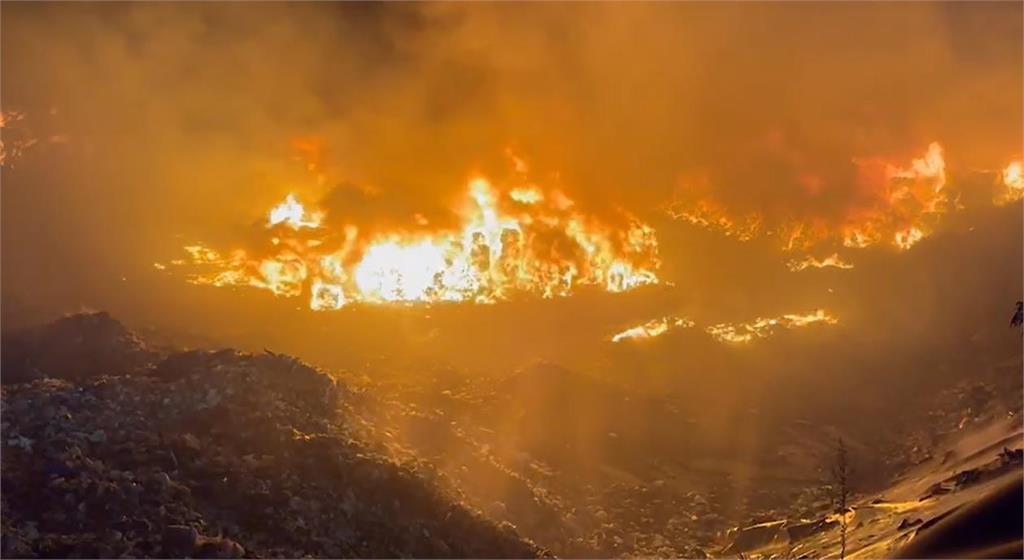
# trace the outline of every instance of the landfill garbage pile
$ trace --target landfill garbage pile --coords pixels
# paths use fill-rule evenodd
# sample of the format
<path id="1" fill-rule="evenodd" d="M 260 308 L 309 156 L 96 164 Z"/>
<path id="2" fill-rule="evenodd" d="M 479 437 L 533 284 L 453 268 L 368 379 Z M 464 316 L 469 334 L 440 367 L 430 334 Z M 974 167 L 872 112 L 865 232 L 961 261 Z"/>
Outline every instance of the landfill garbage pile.
<path id="1" fill-rule="evenodd" d="M 397 462 L 366 436 L 375 429 L 355 412 L 361 395 L 328 375 L 287 356 L 220 351 L 156 352 L 105 314 L 71 316 L 45 327 L 5 340 L 2 397 L 2 557 L 12 557 L 534 557 L 545 554 L 508 525 L 499 526 L 466 507 L 430 467 L 415 461 Z"/>

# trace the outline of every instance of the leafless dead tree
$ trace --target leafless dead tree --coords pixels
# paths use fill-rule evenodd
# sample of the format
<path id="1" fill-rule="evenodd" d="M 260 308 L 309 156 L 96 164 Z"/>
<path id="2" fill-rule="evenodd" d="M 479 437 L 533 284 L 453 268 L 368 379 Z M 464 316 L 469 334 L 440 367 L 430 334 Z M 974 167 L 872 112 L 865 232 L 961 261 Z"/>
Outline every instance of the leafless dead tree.
<path id="1" fill-rule="evenodd" d="M 843 438 L 838 438 L 836 446 L 834 460 L 830 469 L 830 486 L 834 510 L 839 515 L 840 545 L 840 559 L 845 558 L 846 551 L 847 523 L 847 514 L 848 504 L 851 492 L 850 483 L 850 467 L 848 451 Z"/>

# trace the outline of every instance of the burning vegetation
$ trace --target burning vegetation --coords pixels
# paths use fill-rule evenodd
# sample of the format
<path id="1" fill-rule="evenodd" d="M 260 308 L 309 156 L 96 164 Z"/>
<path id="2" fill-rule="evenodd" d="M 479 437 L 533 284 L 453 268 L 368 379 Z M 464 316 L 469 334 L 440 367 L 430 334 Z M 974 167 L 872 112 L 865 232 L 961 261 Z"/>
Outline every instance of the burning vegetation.
<path id="1" fill-rule="evenodd" d="M 822 259 L 817 259 L 810 255 L 800 259 L 792 259 L 786 263 L 788 268 L 793 272 L 804 270 L 808 268 L 825 268 L 852 269 L 854 265 L 846 261 L 837 253 L 834 253 Z"/>
<path id="2" fill-rule="evenodd" d="M 573 201 L 558 190 L 545 191 L 525 179 L 525 164 L 516 158 L 519 181 L 501 189 L 482 176 L 470 179 L 462 203 L 453 211 L 455 228 L 435 228 L 419 213 L 407 228 L 365 234 L 357 223 L 329 222 L 326 210 L 306 206 L 292 193 L 268 212 L 264 225 L 266 244 L 253 250 L 237 249 L 224 252 L 199 244 L 184 247 L 190 258 L 171 263 L 191 268 L 187 279 L 194 284 L 217 286 L 245 286 L 265 289 L 280 297 L 307 297 L 312 310 L 336 310 L 352 303 L 416 302 L 421 303 L 452 302 L 491 303 L 524 294 L 546 298 L 565 296 L 582 286 L 592 286 L 614 293 L 658 282 L 658 244 L 654 229 L 625 212 L 615 226 L 581 212 Z"/>
<path id="3" fill-rule="evenodd" d="M 759 318 L 747 323 L 719 323 L 707 327 L 703 330 L 717 341 L 725 343 L 747 343 L 759 338 L 768 338 L 780 328 L 791 329 L 818 323 L 835 326 L 839 320 L 822 309 L 805 314 L 787 314 L 777 317 Z M 657 337 L 675 328 L 689 328 L 695 326 L 695 322 L 686 318 L 678 318 L 670 316 L 651 320 L 619 332 L 611 337 L 612 342 L 634 339 L 644 339 Z"/>
<path id="4" fill-rule="evenodd" d="M 767 338 L 773 334 L 779 329 L 790 329 L 802 327 L 818 323 L 829 325 L 838 324 L 838 319 L 822 309 L 818 309 L 811 313 L 803 314 L 787 314 L 777 317 L 759 318 L 747 323 L 723 323 L 710 326 L 704 330 L 719 342 L 734 343 L 746 343 L 759 338 Z"/>
<path id="5" fill-rule="evenodd" d="M 67 135 L 60 133 L 53 133 L 41 138 L 34 133 L 28 124 L 25 112 L 14 110 L 0 110 L 0 168 L 11 167 L 29 151 L 38 145 L 55 144 L 65 144 L 68 140 Z M 55 109 L 51 109 L 51 115 L 56 113 Z"/>
<path id="6" fill-rule="evenodd" d="M 934 233 L 945 214 L 963 208 L 960 199 L 963 191 L 950 185 L 943 147 L 937 142 L 932 142 L 923 155 L 904 166 L 881 158 L 853 159 L 856 198 L 835 220 L 818 217 L 793 217 L 773 220 L 760 211 L 737 212 L 716 198 L 708 185 L 685 183 L 665 209 L 670 217 L 744 241 L 766 236 L 774 237 L 783 251 L 807 251 L 820 247 L 838 247 L 858 249 L 874 246 L 888 246 L 903 252 Z M 1000 205 L 1019 200 L 1024 194 L 1020 162 L 1012 162 L 996 178 L 993 202 Z M 790 260 L 787 266 L 793 271 L 822 267 L 852 268 L 836 253 L 822 260 L 808 257 Z M 797 180 L 806 191 L 815 197 L 827 187 L 818 176 L 807 174 Z"/>
<path id="7" fill-rule="evenodd" d="M 654 319 L 637 326 L 630 328 L 616 334 L 611 337 L 612 342 L 619 342 L 623 340 L 651 338 L 659 336 L 667 332 L 673 328 L 688 328 L 693 326 L 694 322 L 686 318 L 668 317 L 664 317 L 659 319 Z"/>
<path id="8" fill-rule="evenodd" d="M 994 202 L 999 205 L 1011 203 L 1024 198 L 1024 163 L 1017 161 L 1007 166 L 1001 173 L 1001 178 L 1004 188 L 995 197 Z"/>

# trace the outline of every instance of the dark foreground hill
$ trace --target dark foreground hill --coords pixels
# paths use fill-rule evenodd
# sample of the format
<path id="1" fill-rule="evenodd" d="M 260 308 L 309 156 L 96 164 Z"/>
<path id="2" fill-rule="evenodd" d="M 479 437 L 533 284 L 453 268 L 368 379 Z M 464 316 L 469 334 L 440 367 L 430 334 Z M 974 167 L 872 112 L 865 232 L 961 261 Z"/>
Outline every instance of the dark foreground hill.
<path id="1" fill-rule="evenodd" d="M 423 463 L 395 461 L 368 436 L 375 429 L 355 412 L 361 395 L 335 379 L 292 358 L 270 353 L 255 355 L 230 350 L 171 352 L 152 349 L 105 313 L 69 316 L 50 325 L 4 337 L 2 376 L 2 557 L 103 557 L 304 557 L 535 557 L 543 552 L 507 526 L 498 526 L 460 504 L 457 493 Z"/>

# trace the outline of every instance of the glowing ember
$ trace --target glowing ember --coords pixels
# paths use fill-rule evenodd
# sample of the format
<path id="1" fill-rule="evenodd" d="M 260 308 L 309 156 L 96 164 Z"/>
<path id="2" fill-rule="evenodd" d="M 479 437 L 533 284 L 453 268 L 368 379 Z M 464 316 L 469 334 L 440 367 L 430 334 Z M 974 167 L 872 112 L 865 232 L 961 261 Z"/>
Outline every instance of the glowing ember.
<path id="1" fill-rule="evenodd" d="M 673 219 L 685 221 L 702 228 L 719 232 L 727 236 L 734 237 L 741 241 L 748 241 L 760 235 L 762 230 L 762 220 L 758 215 L 752 214 L 736 219 L 730 217 L 724 208 L 712 199 L 707 198 L 696 201 L 691 205 L 682 205 L 677 202 L 668 205 L 666 211 Z"/>
<path id="2" fill-rule="evenodd" d="M 780 328 L 790 329 L 805 326 L 816 323 L 836 324 L 839 320 L 820 309 L 812 313 L 803 315 L 795 314 L 789 314 L 772 318 L 757 318 L 753 322 L 736 324 L 724 323 L 707 327 L 705 331 L 718 341 L 728 343 L 746 343 L 758 338 L 765 338 L 771 335 Z"/>
<path id="3" fill-rule="evenodd" d="M 612 336 L 611 338 L 612 342 L 619 342 L 623 340 L 634 339 L 640 339 L 657 337 L 673 328 L 688 328 L 694 325 L 693 321 L 685 318 L 668 317 L 658 318 L 625 330 Z"/>
<path id="4" fill-rule="evenodd" d="M 825 268 L 829 267 L 843 269 L 852 269 L 854 265 L 843 260 L 836 252 L 820 260 L 808 255 L 802 259 L 792 259 L 786 263 L 788 268 L 793 272 L 804 270 L 808 268 Z"/>
<path id="5" fill-rule="evenodd" d="M 0 111 L 0 128 L 3 132 L 0 142 L 0 167 L 7 166 L 21 157 L 23 153 L 37 143 L 37 139 L 28 135 L 25 131 L 18 128 L 15 124 L 24 120 L 26 114 L 16 111 Z"/>
<path id="6" fill-rule="evenodd" d="M 467 201 L 459 215 L 461 227 L 449 230 L 426 230 L 426 219 L 418 219 L 400 232 L 374 234 L 371 238 L 361 239 L 357 225 L 345 225 L 338 232 L 326 225 L 327 212 L 305 206 L 292 194 L 270 211 L 267 226 L 273 233 L 264 256 L 240 249 L 224 254 L 202 245 L 186 246 L 191 283 L 218 286 L 249 286 L 268 290 L 279 296 L 294 297 L 307 293 L 313 310 L 335 310 L 354 302 L 493 302 L 526 293 L 546 298 L 569 295 L 577 286 L 595 286 L 615 293 L 658 282 L 658 247 L 654 229 L 627 215 L 617 228 L 576 211 L 574 203 L 558 191 L 546 193 L 531 185 L 499 190 L 483 177 L 469 181 Z"/>
<path id="7" fill-rule="evenodd" d="M 934 191 L 939 192 L 945 184 L 946 178 L 943 150 L 940 144 L 933 141 L 929 146 L 927 152 L 923 158 L 913 160 L 910 168 L 904 169 L 890 167 L 889 172 L 890 178 L 897 178 L 913 180 L 925 178 L 932 181 Z M 899 189 L 891 194 L 895 197 L 901 197 L 906 196 L 906 189 Z"/>

